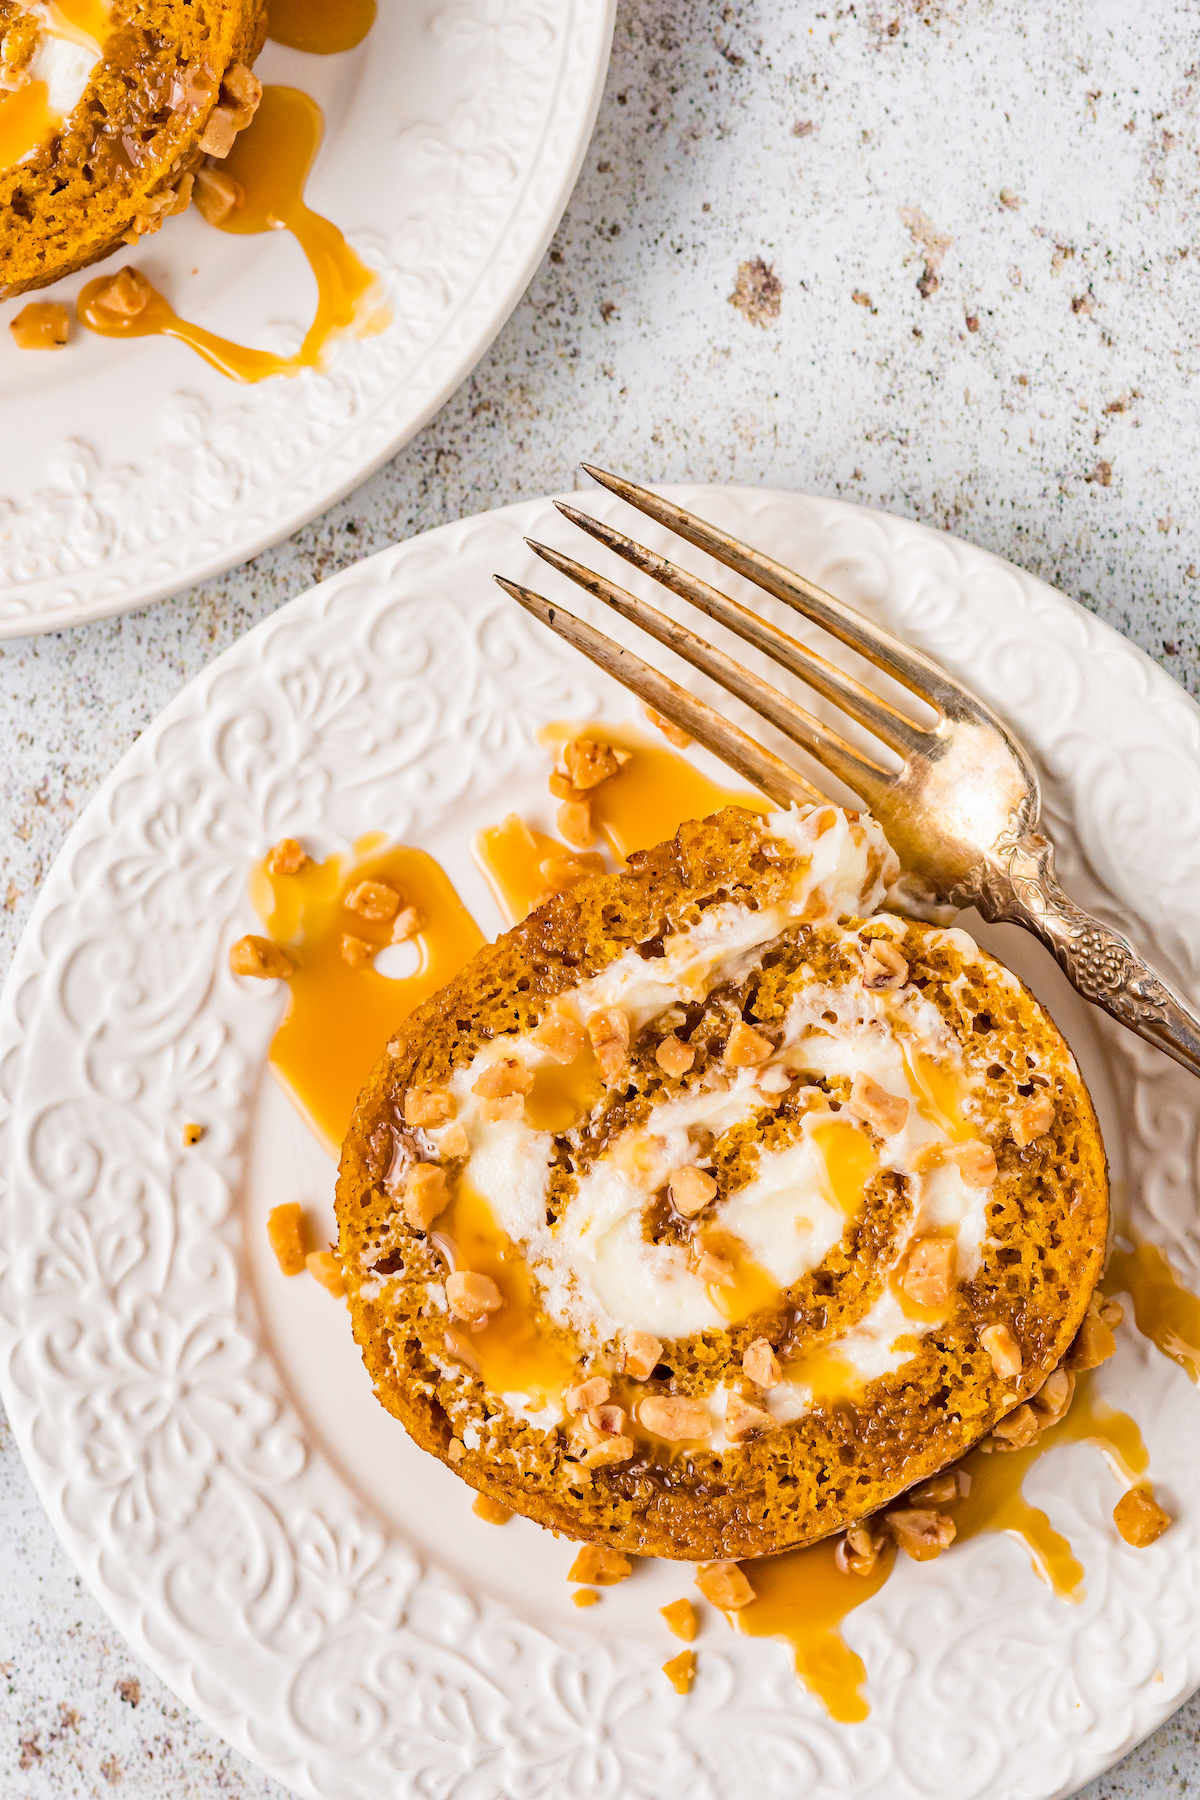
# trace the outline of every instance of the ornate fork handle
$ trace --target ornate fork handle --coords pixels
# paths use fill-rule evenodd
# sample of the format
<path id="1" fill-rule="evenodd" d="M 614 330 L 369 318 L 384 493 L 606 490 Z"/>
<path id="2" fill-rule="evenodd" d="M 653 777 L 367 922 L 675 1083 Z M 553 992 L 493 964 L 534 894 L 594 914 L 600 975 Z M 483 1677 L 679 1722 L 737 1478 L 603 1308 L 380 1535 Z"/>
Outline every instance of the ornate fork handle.
<path id="1" fill-rule="evenodd" d="M 1006 843 L 979 881 L 973 900 L 987 919 L 1017 923 L 1033 931 L 1051 950 L 1076 990 L 1195 1074 L 1200 1075 L 1200 1020 L 1140 957 L 1127 940 L 1067 897 L 1055 876 L 1053 847 L 1038 833 L 1030 833 Z"/>

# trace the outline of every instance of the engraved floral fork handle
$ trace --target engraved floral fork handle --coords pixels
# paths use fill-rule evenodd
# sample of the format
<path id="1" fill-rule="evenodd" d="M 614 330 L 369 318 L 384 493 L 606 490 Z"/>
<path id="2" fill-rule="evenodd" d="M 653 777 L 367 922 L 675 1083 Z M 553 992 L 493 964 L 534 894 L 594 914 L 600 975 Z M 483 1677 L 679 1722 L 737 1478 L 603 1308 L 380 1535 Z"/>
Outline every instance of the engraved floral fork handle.
<path id="1" fill-rule="evenodd" d="M 659 495 L 589 465 L 588 474 L 622 499 L 837 638 L 931 707 L 936 721 L 924 725 L 769 620 L 610 526 L 563 502 L 558 508 L 573 524 L 798 678 L 888 748 L 890 759 L 862 750 L 693 630 L 557 550 L 530 542 L 543 560 L 713 680 L 819 762 L 869 806 L 901 860 L 906 902 L 931 916 L 975 905 L 986 918 L 1020 924 L 1043 940 L 1079 993 L 1200 1076 L 1200 1018 L 1141 960 L 1129 942 L 1070 900 L 1055 879 L 1052 847 L 1038 829 L 1041 803 L 1037 772 L 1027 752 L 995 713 L 939 665 L 810 581 Z M 524 607 L 780 804 L 825 799 L 794 766 L 612 639 L 526 587 L 497 576 L 501 585 Z"/>

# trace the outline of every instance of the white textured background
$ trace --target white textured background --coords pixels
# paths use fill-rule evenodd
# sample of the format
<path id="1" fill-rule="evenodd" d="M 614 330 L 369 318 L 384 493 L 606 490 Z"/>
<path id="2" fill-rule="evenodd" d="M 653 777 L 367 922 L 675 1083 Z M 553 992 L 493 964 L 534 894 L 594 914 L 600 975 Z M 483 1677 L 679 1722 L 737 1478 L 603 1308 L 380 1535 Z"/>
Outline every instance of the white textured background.
<path id="1" fill-rule="evenodd" d="M 645 479 L 762 482 L 857 499 L 953 530 L 1039 573 L 1123 630 L 1198 695 L 1200 562 L 1193 473 L 1200 446 L 1200 195 L 1195 99 L 1200 83 L 1200 14 L 1165 0 L 990 0 L 818 7 L 809 0 L 756 0 L 719 9 L 708 0 L 624 0 L 596 138 L 554 245 L 510 323 L 473 376 L 413 444 L 341 506 L 256 563 L 139 616 L 0 648 L 0 760 L 5 826 L 0 922 L 5 963 L 62 835 L 119 755 L 184 681 L 251 624 L 314 581 L 407 534 L 489 506 L 571 486 L 578 457 L 600 460 Z M 126 1650 L 59 1550 L 7 1433 L 0 1434 L 0 1796 L 194 1800 L 283 1794 L 193 1720 Z M 1200 1704 L 1193 1703 L 1087 1794 L 1087 1800 L 1156 1800 L 1200 1794 Z"/>

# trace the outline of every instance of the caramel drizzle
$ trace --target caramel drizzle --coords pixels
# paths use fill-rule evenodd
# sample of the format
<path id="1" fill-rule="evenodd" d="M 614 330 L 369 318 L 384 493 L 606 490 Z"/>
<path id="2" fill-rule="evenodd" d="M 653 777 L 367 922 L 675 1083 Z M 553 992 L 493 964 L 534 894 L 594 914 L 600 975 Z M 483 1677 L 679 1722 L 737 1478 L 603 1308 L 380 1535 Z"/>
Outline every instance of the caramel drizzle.
<path id="1" fill-rule="evenodd" d="M 1101 1285 L 1105 1294 L 1129 1293 L 1133 1301 L 1136 1326 L 1164 1354 L 1179 1365 L 1193 1383 L 1200 1383 L 1200 1299 L 1184 1286 L 1158 1247 L 1139 1239 L 1129 1251 L 1114 1247 Z"/>
<path id="2" fill-rule="evenodd" d="M 270 0 L 268 33 L 272 40 L 286 46 L 317 55 L 337 54 L 356 47 L 367 35 L 375 22 L 377 7 L 375 0 L 307 0 Z"/>

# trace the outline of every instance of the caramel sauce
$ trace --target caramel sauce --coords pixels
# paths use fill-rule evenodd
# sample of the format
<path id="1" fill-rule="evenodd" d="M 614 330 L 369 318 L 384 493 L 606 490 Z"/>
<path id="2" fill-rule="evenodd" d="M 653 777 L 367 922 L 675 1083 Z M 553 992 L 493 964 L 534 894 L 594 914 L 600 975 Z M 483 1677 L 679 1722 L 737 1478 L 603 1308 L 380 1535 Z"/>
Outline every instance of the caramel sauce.
<path id="1" fill-rule="evenodd" d="M 867 1672 L 860 1656 L 847 1646 L 838 1629 L 848 1614 L 878 1592 L 891 1574 L 895 1550 L 886 1545 L 873 1570 L 865 1576 L 841 1573 L 834 1561 L 837 1539 L 828 1539 L 812 1546 L 742 1565 L 755 1591 L 755 1600 L 732 1615 L 738 1630 L 750 1636 L 784 1638 L 793 1646 L 797 1676 L 822 1701 L 832 1718 L 841 1723 L 856 1723 L 868 1717 L 869 1707 L 863 1693 Z"/>
<path id="2" fill-rule="evenodd" d="M 515 813 L 507 816 L 499 825 L 485 828 L 476 835 L 472 847 L 475 858 L 486 878 L 502 914 L 511 926 L 517 924 L 556 890 L 541 873 L 540 865 L 545 859 L 571 854 L 560 841 L 532 829 Z"/>
<path id="3" fill-rule="evenodd" d="M 485 940 L 438 864 L 422 850 L 402 847 L 384 848 L 382 837 L 359 839 L 354 858 L 309 862 L 295 875 L 273 875 L 261 864 L 252 876 L 251 897 L 269 934 L 296 954 L 299 965 L 289 979 L 290 1005 L 271 1046 L 270 1065 L 318 1137 L 337 1155 L 360 1090 L 394 1030 L 409 1012 L 459 971 Z M 393 923 L 372 923 L 344 905 L 345 896 L 361 880 L 368 877 L 389 882 L 401 892 L 403 905 L 415 905 L 424 923 L 413 941 L 421 959 L 415 973 L 393 980 L 370 966 L 353 968 L 343 959 L 341 941 L 344 933 L 384 948 L 391 942 Z"/>
<path id="4" fill-rule="evenodd" d="M 755 1313 L 777 1304 L 781 1291 L 774 1278 L 747 1254 L 741 1240 L 730 1234 L 710 1230 L 701 1234 L 698 1240 L 704 1249 L 731 1265 L 734 1277 L 733 1284 L 708 1284 L 706 1290 L 717 1311 L 731 1325 L 739 1323 Z"/>
<path id="5" fill-rule="evenodd" d="M 853 1398 L 861 1392 L 865 1384 L 864 1377 L 852 1363 L 841 1355 L 835 1347 L 804 1350 L 783 1367 L 784 1379 L 810 1388 L 814 1400 L 828 1402 Z"/>
<path id="6" fill-rule="evenodd" d="M 1129 1293 L 1133 1301 L 1137 1329 L 1185 1371 L 1194 1384 L 1200 1381 L 1200 1299 L 1183 1285 L 1157 1246 L 1139 1241 L 1132 1251 L 1113 1250 L 1101 1288 L 1106 1294 Z"/>
<path id="7" fill-rule="evenodd" d="M 61 122 L 60 115 L 51 111 L 48 102 L 48 88 L 44 82 L 31 80 L 23 87 L 0 99 L 0 168 L 6 169 L 15 164 L 49 138 Z"/>
<path id="8" fill-rule="evenodd" d="M 771 804 L 755 792 L 729 790 L 710 780 L 681 756 L 652 742 L 635 728 L 593 723 L 578 727 L 556 722 L 539 733 L 539 741 L 556 753 L 569 738 L 583 736 L 631 753 L 629 761 L 614 775 L 589 792 L 593 825 L 617 860 L 624 863 L 634 851 L 650 848 L 673 837 L 681 822 L 705 817 L 730 805 L 740 805 L 765 814 Z"/>
<path id="9" fill-rule="evenodd" d="M 532 1088 L 525 1101 L 525 1120 L 535 1131 L 564 1132 L 583 1119 L 603 1096 L 604 1088 L 591 1044 L 586 1039 L 582 1051 L 570 1065 L 549 1063 L 536 1071 Z"/>
<path id="10" fill-rule="evenodd" d="M 375 0 L 314 0 L 269 0 L 268 33 L 271 39 L 286 46 L 310 53 L 324 55 L 340 53 L 355 47 L 366 37 L 374 23 L 377 9 Z"/>
<path id="11" fill-rule="evenodd" d="M 531 1274 L 521 1251 L 498 1226 L 487 1201 L 468 1180 L 460 1176 L 450 1207 L 436 1222 L 435 1236 L 450 1239 L 458 1269 L 488 1276 L 498 1287 L 505 1304 L 477 1331 L 460 1324 L 455 1331 L 490 1392 L 524 1396 L 531 1410 L 540 1410 L 576 1378 L 576 1362 L 562 1335 L 541 1312 Z"/>
<path id="12" fill-rule="evenodd" d="M 49 9 L 51 24 L 56 34 L 71 41 L 79 43 L 98 54 L 102 49 L 111 29 L 110 7 L 105 0 L 50 0 Z"/>
<path id="13" fill-rule="evenodd" d="M 813 1125 L 811 1135 L 824 1160 L 827 1196 L 843 1213 L 849 1222 L 853 1222 L 862 1210 L 866 1184 L 878 1169 L 878 1158 L 866 1134 L 850 1120 L 836 1118 Z"/>
<path id="14" fill-rule="evenodd" d="M 962 1110 L 963 1090 L 962 1080 L 957 1070 L 921 1049 L 915 1049 L 902 1033 L 897 1035 L 918 1112 L 930 1123 L 942 1130 L 955 1142 L 963 1142 L 976 1136 L 974 1128 L 965 1118 Z"/>
<path id="15" fill-rule="evenodd" d="M 322 138 L 323 120 L 319 106 L 298 89 L 268 85 L 252 123 L 240 133 L 220 168 L 242 188 L 243 198 L 217 227 L 236 236 L 286 228 L 295 235 L 311 266 L 318 285 L 317 311 L 299 352 L 288 357 L 234 343 L 179 317 L 156 289 L 141 311 L 127 315 L 104 304 L 111 277 L 101 277 L 83 287 L 76 310 L 81 323 L 100 335 L 112 337 L 166 336 L 186 344 L 220 373 L 239 382 L 254 383 L 275 375 L 293 375 L 305 368 L 321 366 L 332 340 L 356 328 L 361 336 L 381 327 L 381 315 L 369 312 L 376 279 L 333 224 L 310 210 L 303 200 L 304 187 Z"/>

